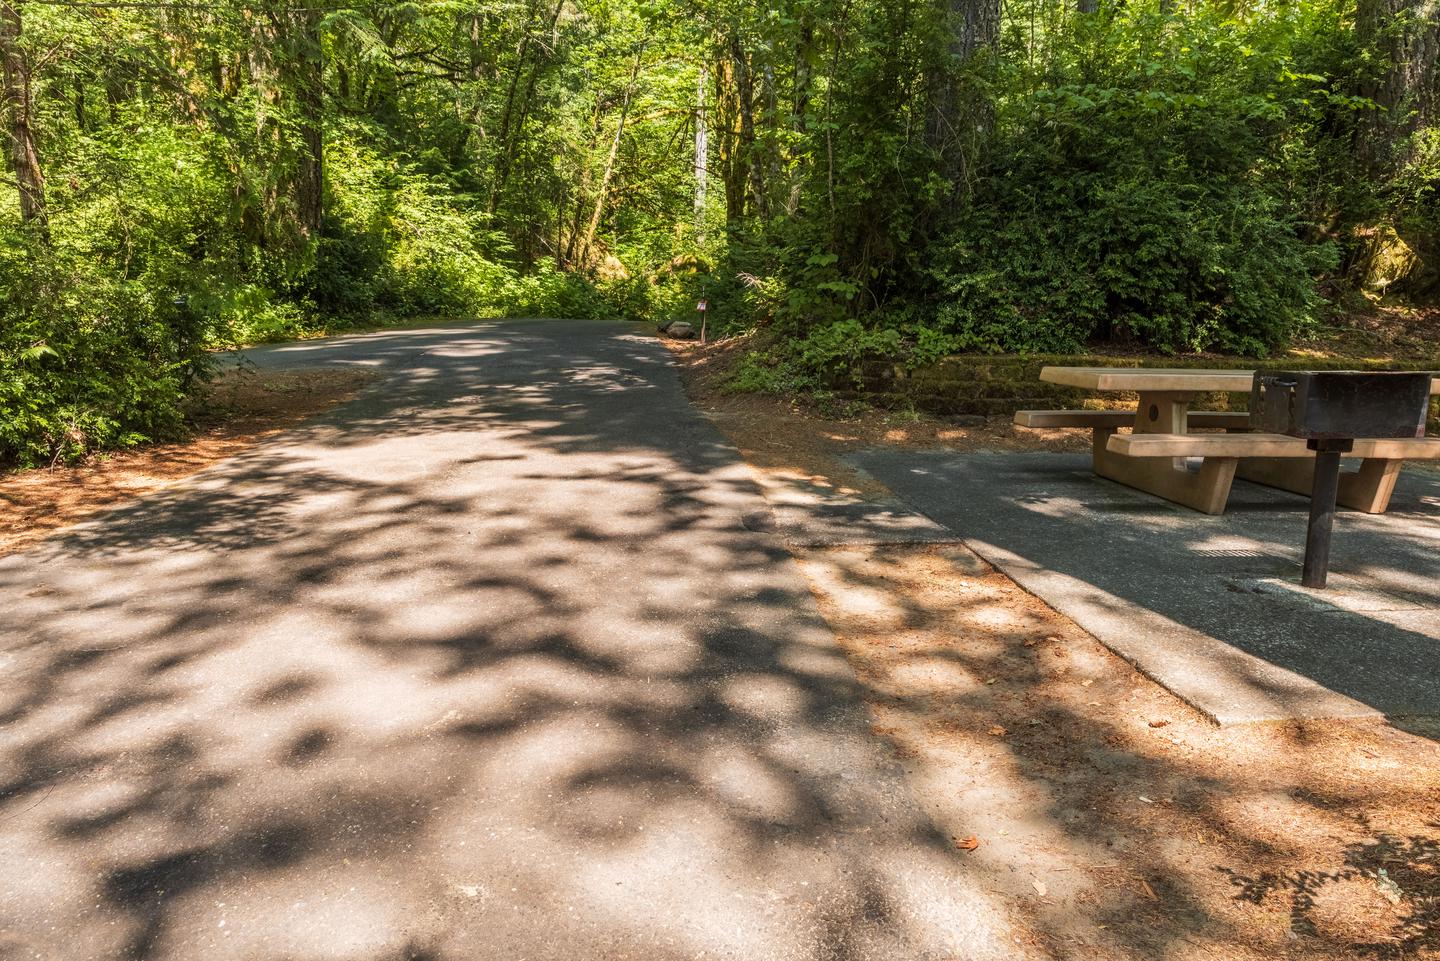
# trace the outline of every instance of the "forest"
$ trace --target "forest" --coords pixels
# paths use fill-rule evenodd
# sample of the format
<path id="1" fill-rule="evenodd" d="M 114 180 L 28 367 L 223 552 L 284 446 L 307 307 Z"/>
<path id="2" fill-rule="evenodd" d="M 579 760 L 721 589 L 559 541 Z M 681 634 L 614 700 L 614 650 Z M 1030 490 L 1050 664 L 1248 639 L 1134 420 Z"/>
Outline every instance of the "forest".
<path id="1" fill-rule="evenodd" d="M 214 349 L 425 316 L 690 317 L 703 296 L 714 330 L 765 332 L 741 379 L 752 389 L 792 390 L 875 357 L 913 365 L 954 352 L 1069 352 L 1104 344 L 1173 355 L 1205 351 L 1263 358 L 1335 311 L 1383 297 L 1430 303 L 1440 288 L 1439 14 L 1436 0 L 382 0 L 8 0 L 0 11 L 0 118 L 7 147 L 0 216 L 0 460 L 35 465 L 184 433 L 184 397 L 203 381 Z"/>

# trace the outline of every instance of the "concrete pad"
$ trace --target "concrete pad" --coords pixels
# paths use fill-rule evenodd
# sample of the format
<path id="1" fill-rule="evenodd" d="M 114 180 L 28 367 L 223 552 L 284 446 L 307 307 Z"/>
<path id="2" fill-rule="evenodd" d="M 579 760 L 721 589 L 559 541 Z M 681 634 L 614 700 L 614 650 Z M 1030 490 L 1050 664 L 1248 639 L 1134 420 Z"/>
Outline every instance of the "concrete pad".
<path id="1" fill-rule="evenodd" d="M 1085 455 L 873 451 L 851 458 L 911 505 L 956 533 L 965 543 L 1162 685 L 1220 724 L 1297 718 L 1440 717 L 1440 474 L 1407 470 L 1386 516 L 1342 512 L 1337 522 L 1329 591 L 1309 591 L 1298 586 L 1308 500 L 1301 497 L 1237 481 L 1226 515 L 1206 516 L 1093 476 Z"/>
<path id="2" fill-rule="evenodd" d="M 808 547 L 867 544 L 930 543 L 954 541 L 955 535 L 946 528 L 894 498 L 868 500 L 800 479 L 756 470 L 756 480 L 770 508 L 770 525 L 789 546 Z"/>
<path id="3" fill-rule="evenodd" d="M 29 552 L 0 559 L 0 957 L 168 961 L 558 959 L 999 959 L 1031 956 L 1010 931 L 1002 902 L 915 804 L 895 760 L 871 732 L 860 688 L 782 542 L 750 521 L 769 511 L 745 464 L 686 400 L 665 348 L 620 324 L 538 321 L 484 323 L 285 345 L 246 352 L 257 366 L 368 365 L 383 375 L 354 402 L 172 488 L 96 517 Z"/>

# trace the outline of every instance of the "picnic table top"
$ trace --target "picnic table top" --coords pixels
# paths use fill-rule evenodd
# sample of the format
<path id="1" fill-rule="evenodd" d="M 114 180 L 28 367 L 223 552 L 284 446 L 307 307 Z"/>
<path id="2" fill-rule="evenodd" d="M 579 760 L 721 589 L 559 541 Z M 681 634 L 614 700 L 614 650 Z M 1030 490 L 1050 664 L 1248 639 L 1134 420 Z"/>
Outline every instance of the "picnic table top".
<path id="1" fill-rule="evenodd" d="M 1047 382 L 1097 391 L 1184 391 L 1207 392 L 1250 392 L 1253 380 L 1254 370 L 1201 369 L 1197 368 L 1131 368 L 1046 366 L 1041 370 L 1040 379 Z M 1440 376 L 1432 382 L 1432 393 L 1440 395 Z"/>

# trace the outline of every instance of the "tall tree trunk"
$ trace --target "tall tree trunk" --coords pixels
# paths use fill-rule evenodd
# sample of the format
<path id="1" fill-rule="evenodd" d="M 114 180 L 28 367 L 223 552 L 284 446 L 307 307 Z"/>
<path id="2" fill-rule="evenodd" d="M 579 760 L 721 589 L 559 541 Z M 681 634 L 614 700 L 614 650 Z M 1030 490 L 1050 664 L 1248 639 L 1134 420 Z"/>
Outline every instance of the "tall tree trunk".
<path id="1" fill-rule="evenodd" d="M 706 65 L 702 64 L 698 74 L 694 146 L 694 175 L 695 179 L 694 206 L 697 225 L 703 227 L 708 177 L 708 135 L 705 99 L 708 80 Z"/>
<path id="2" fill-rule="evenodd" d="M 573 265 L 585 224 L 586 200 L 589 194 L 592 173 L 589 158 L 599 142 L 603 106 L 600 94 L 597 92 L 591 115 L 589 137 L 584 149 L 580 172 L 580 181 L 574 192 L 573 215 L 568 237 L 565 242 L 563 254 L 562 266 Z M 557 214 L 557 220 L 564 219 Z"/>
<path id="3" fill-rule="evenodd" d="M 715 109 L 712 127 L 715 162 L 712 166 L 719 171 L 724 189 L 727 223 L 737 223 L 745 216 L 748 176 L 744 153 L 738 142 L 738 100 L 733 82 L 734 64 L 727 50 L 717 50 L 714 77 Z"/>
<path id="4" fill-rule="evenodd" d="M 752 62 L 737 33 L 731 37 L 731 52 L 734 64 L 735 89 L 740 123 L 740 138 L 739 149 L 745 167 L 750 211 L 766 217 L 763 165 L 757 151 L 757 137 L 755 119 L 755 85 Z"/>
<path id="5" fill-rule="evenodd" d="M 298 124 L 301 143 L 296 165 L 293 192 L 297 221 L 301 236 L 306 242 L 319 236 L 323 217 L 324 146 L 323 139 L 323 52 L 319 32 L 321 12 L 309 8 L 292 14 L 296 21 L 294 63 Z"/>
<path id="6" fill-rule="evenodd" d="M 808 131 L 808 116 L 811 94 L 811 59 L 814 43 L 814 29 L 807 18 L 799 26 L 793 71 L 791 129 L 797 135 L 795 141 L 804 144 Z M 787 215 L 793 216 L 798 212 L 806 173 L 805 165 L 792 158 L 789 194 L 785 204 Z"/>
<path id="7" fill-rule="evenodd" d="M 1359 0 L 1356 10 L 1356 34 L 1361 46 L 1375 52 L 1386 65 L 1384 71 L 1363 91 L 1379 108 L 1362 128 L 1359 152 L 1374 174 L 1385 177 L 1410 158 L 1404 142 L 1414 131 L 1435 121 L 1440 103 L 1440 78 L 1437 74 L 1437 55 L 1440 51 L 1440 0 Z"/>
<path id="8" fill-rule="evenodd" d="M 774 47 L 773 42 L 766 48 L 766 60 L 761 73 L 763 112 L 761 117 L 763 130 L 761 146 L 763 158 L 762 176 L 756 179 L 756 189 L 761 192 L 761 211 L 767 216 L 775 209 L 777 198 L 774 192 L 784 186 L 781 182 L 780 127 L 779 95 L 774 66 Z"/>
<path id="9" fill-rule="evenodd" d="M 249 176 L 259 187 L 260 210 L 245 212 L 246 228 L 260 245 L 304 249 L 319 233 L 323 212 L 323 69 L 319 11 L 267 11 L 253 15 L 247 61 L 250 81 L 256 92 L 253 157 L 249 158 Z M 293 124 L 285 123 L 285 116 L 293 118 Z"/>
<path id="10" fill-rule="evenodd" d="M 623 97 L 615 134 L 603 173 L 598 188 L 592 215 L 577 254 L 576 262 L 584 268 L 603 214 L 608 189 L 612 179 L 635 86 L 643 59 L 644 45 L 637 52 Z"/>
<path id="11" fill-rule="evenodd" d="M 542 65 L 539 57 L 534 58 L 533 66 L 529 52 L 534 45 L 531 34 L 532 24 L 540 8 L 538 2 L 532 9 L 531 17 L 527 20 L 526 33 L 518 47 L 516 69 L 511 79 L 498 135 L 501 148 L 495 179 L 487 203 L 487 212 L 494 214 L 498 209 L 511 172 L 529 112 L 530 102 Z M 550 14 L 547 32 L 554 34 L 566 0 L 557 0 Z M 521 89 L 520 82 L 522 76 L 526 77 L 525 86 Z"/>
<path id="12" fill-rule="evenodd" d="M 1386 184 L 1415 158 L 1414 135 L 1440 119 L 1440 69 L 1436 68 L 1440 50 L 1440 0 L 1359 0 L 1356 10 L 1356 36 L 1362 48 L 1373 52 L 1383 68 L 1361 92 L 1377 105 L 1357 127 L 1356 153 L 1365 176 L 1375 183 Z M 1395 279 L 1388 288 L 1390 292 L 1430 299 L 1440 288 L 1440 242 L 1428 231 L 1408 231 L 1401 215 L 1393 226 L 1414 254 L 1404 277 Z M 1372 241 L 1356 262 L 1354 269 L 1357 281 L 1367 280 L 1381 246 Z M 1385 235 L 1376 232 L 1377 241 Z"/>
<path id="13" fill-rule="evenodd" d="M 3 69 L 3 100 L 10 143 L 8 154 L 18 191 L 22 220 L 37 227 L 41 236 L 47 240 L 49 235 L 48 213 L 45 196 L 45 183 L 31 124 L 33 112 L 33 96 L 29 61 L 19 42 L 23 27 L 18 0 L 11 0 L 0 5 L 0 65 Z"/>
<path id="14" fill-rule="evenodd" d="M 993 107 L 965 76 L 965 71 L 979 55 L 992 51 L 999 39 L 1000 0 L 941 0 L 946 36 L 946 60 L 933 86 L 926 131 L 927 142 L 940 156 L 940 172 L 950 186 L 952 203 L 967 194 L 975 154 L 988 137 L 993 125 Z"/>

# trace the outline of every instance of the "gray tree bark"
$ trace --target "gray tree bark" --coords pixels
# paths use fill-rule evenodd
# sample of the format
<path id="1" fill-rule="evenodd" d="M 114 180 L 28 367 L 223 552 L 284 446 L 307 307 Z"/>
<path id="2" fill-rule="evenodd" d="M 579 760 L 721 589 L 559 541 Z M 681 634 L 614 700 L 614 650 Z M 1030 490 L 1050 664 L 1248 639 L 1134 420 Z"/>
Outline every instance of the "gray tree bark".
<path id="1" fill-rule="evenodd" d="M 1356 153 L 1365 176 L 1382 186 L 1415 158 L 1414 134 L 1440 120 L 1440 70 L 1436 70 L 1440 49 L 1440 0 L 1357 0 L 1355 35 L 1362 46 L 1377 54 L 1384 68 L 1361 92 L 1375 102 L 1376 108 L 1362 119 L 1357 131 Z M 1403 223 L 1395 223 L 1395 228 L 1414 255 L 1404 275 L 1391 284 L 1389 291 L 1428 299 L 1440 290 L 1440 242 L 1427 231 L 1407 230 Z M 1372 244 L 1355 266 L 1359 278 L 1369 276 L 1380 248 Z"/>
<path id="2" fill-rule="evenodd" d="M 1358 0 L 1356 11 L 1356 33 L 1361 45 L 1376 52 L 1387 62 L 1384 71 L 1364 92 L 1379 108 L 1362 132 L 1361 154 L 1377 173 L 1386 174 L 1407 159 L 1402 141 L 1416 130 L 1436 120 L 1440 94 L 1437 83 L 1437 55 L 1440 51 L 1440 0 Z"/>
<path id="3" fill-rule="evenodd" d="M 706 111 L 706 88 L 708 81 L 708 72 L 706 66 L 702 64 L 698 76 L 696 102 L 696 118 L 694 144 L 694 176 L 695 180 L 694 207 L 697 225 L 702 225 L 706 203 L 708 172 L 708 135 Z"/>
<path id="4" fill-rule="evenodd" d="M 0 98 L 4 104 L 9 142 L 8 156 L 18 191 L 22 220 L 37 227 L 42 237 L 48 239 L 49 228 L 44 179 L 31 122 L 33 111 L 33 96 L 29 61 L 19 42 L 23 27 L 17 0 L 0 4 L 0 66 L 3 70 L 3 87 L 0 91 Z"/>
<path id="5" fill-rule="evenodd" d="M 291 14 L 296 18 L 294 64 L 298 123 L 301 145 L 297 160 L 293 192 L 300 235 L 307 241 L 318 236 L 322 226 L 324 169 L 323 116 L 324 103 L 323 72 L 323 55 L 319 29 L 321 12 L 311 9 Z"/>
<path id="6" fill-rule="evenodd" d="M 999 40 L 1000 0 L 941 0 L 947 38 L 946 61 L 932 88 L 926 130 L 928 144 L 940 155 L 940 171 L 951 186 L 951 199 L 957 200 L 967 193 L 974 156 L 993 128 L 993 107 L 965 76 L 965 70 L 976 58 L 993 50 Z"/>

